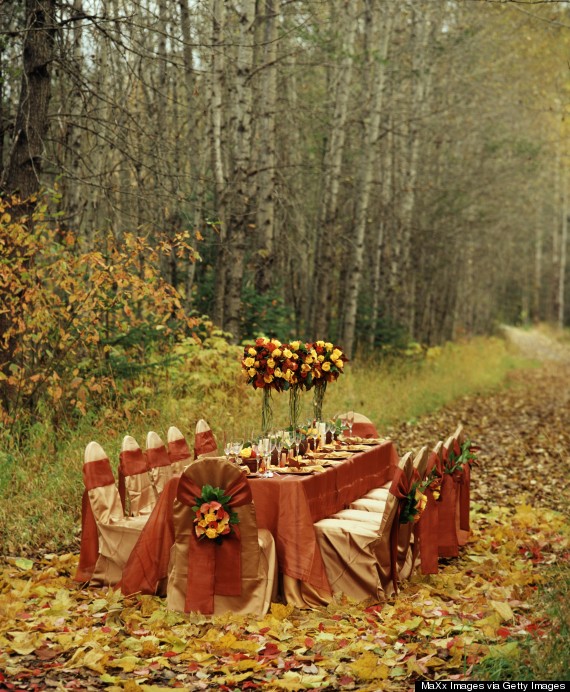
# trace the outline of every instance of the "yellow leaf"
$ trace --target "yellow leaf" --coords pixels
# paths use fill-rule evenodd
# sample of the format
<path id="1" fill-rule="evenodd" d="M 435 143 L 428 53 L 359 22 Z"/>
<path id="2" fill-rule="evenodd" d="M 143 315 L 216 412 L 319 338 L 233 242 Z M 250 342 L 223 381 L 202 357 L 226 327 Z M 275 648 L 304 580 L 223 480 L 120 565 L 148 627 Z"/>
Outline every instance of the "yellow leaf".
<path id="1" fill-rule="evenodd" d="M 142 665 L 142 660 L 135 656 L 127 656 L 120 658 L 115 659 L 109 662 L 109 667 L 116 668 L 121 668 L 125 672 L 131 672 Z"/>
<path id="2" fill-rule="evenodd" d="M 503 622 L 505 622 L 513 619 L 514 615 L 512 610 L 508 603 L 491 600 L 492 607 L 498 612 Z"/>
<path id="3" fill-rule="evenodd" d="M 385 664 L 380 662 L 378 656 L 369 651 L 367 651 L 354 662 L 348 666 L 352 674 L 362 680 L 384 680 L 388 679 L 391 670 Z"/>

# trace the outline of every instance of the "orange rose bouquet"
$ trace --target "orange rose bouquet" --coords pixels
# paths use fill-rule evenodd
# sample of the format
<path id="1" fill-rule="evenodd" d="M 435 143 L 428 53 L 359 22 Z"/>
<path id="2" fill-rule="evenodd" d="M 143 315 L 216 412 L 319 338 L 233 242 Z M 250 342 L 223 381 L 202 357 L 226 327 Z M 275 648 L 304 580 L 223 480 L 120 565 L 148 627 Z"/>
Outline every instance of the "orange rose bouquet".
<path id="1" fill-rule="evenodd" d="M 228 506 L 232 498 L 225 495 L 223 490 L 209 485 L 203 485 L 201 497 L 196 498 L 196 504 L 191 508 L 195 512 L 194 523 L 195 534 L 199 540 L 206 539 L 212 540 L 219 544 L 227 536 L 234 532 L 233 526 L 239 522 L 238 515 Z"/>

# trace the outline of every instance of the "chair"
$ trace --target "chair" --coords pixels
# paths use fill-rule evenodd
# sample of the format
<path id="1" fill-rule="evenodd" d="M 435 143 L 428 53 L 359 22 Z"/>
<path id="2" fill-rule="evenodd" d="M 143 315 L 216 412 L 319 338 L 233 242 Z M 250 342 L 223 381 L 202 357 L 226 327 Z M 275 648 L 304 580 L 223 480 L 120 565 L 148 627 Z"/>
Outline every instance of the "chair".
<path id="1" fill-rule="evenodd" d="M 171 551 L 167 585 L 167 604 L 170 609 L 184 612 L 197 611 L 207 614 L 219 614 L 229 611 L 240 614 L 247 613 L 266 614 L 277 593 L 277 565 L 274 538 L 267 529 L 258 529 L 253 501 L 247 478 L 235 464 L 219 457 L 200 460 L 186 467 L 179 481 L 176 498 L 173 505 L 174 541 Z M 204 485 L 224 489 L 224 494 L 231 495 L 230 508 L 237 513 L 239 520 L 234 534 L 222 538 L 220 546 L 208 538 L 198 539 L 195 532 L 193 506 L 202 493 Z"/>
<path id="2" fill-rule="evenodd" d="M 86 446 L 83 467 L 84 491 L 82 505 L 82 533 L 79 565 L 75 577 L 76 581 L 84 582 L 88 581 L 94 585 L 115 585 L 120 580 L 123 568 L 149 516 L 124 517 L 123 507 L 107 455 L 97 442 L 92 441 Z"/>
<path id="3" fill-rule="evenodd" d="M 185 467 L 193 461 L 191 453 L 185 438 L 179 429 L 171 425 L 167 432 L 167 447 L 173 473 L 176 474 L 182 473 Z"/>
<path id="4" fill-rule="evenodd" d="M 146 440 L 146 452 L 150 477 L 155 490 L 158 495 L 162 493 L 167 482 L 172 478 L 173 472 L 170 459 L 165 445 L 163 441 L 157 433 L 153 431 L 149 431 Z"/>
<path id="5" fill-rule="evenodd" d="M 400 459 L 392 487 L 395 492 L 390 492 L 380 519 L 380 523 L 368 521 L 366 516 L 373 513 L 362 511 L 359 519 L 352 519 L 354 510 L 346 510 L 315 523 L 315 532 L 329 582 L 333 593 L 343 593 L 354 599 L 361 600 L 369 598 L 383 600 L 397 589 L 398 573 L 398 543 L 400 500 L 394 493 L 400 493 L 399 487 L 408 488 L 413 469 L 411 454 L 409 453 Z"/>
<path id="6" fill-rule="evenodd" d="M 367 438 L 378 438 L 379 434 L 376 428 L 370 419 L 364 415 L 356 412 L 354 412 L 354 422 L 352 428 L 352 435 L 356 437 Z M 347 416 L 346 412 L 336 416 L 342 420 L 345 420 Z"/>
<path id="7" fill-rule="evenodd" d="M 133 436 L 127 435 L 123 438 L 119 469 L 119 493 L 127 515 L 136 516 L 150 513 L 156 504 L 157 498 L 157 493 L 150 478 L 147 458 Z"/>
<path id="8" fill-rule="evenodd" d="M 218 455 L 217 442 L 208 424 L 203 418 L 197 421 L 195 432 L 194 451 L 194 458 L 197 459 L 207 456 L 217 457 Z"/>
<path id="9" fill-rule="evenodd" d="M 438 502 L 438 553 L 440 558 L 450 558 L 457 557 L 459 553 L 459 547 L 457 533 L 457 527 L 458 483 L 455 477 L 455 473 L 451 472 L 451 460 L 450 453 L 455 447 L 455 438 L 451 435 L 443 444 L 439 444 L 437 448 L 440 454 L 442 472 L 440 498 Z"/>

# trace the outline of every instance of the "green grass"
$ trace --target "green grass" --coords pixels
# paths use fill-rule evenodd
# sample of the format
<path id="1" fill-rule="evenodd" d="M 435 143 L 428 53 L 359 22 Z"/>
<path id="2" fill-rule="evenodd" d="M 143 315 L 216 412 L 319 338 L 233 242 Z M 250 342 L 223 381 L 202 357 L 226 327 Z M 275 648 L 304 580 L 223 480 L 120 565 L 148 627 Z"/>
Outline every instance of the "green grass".
<path id="1" fill-rule="evenodd" d="M 202 348 L 181 344 L 181 364 L 163 370 L 151 380 L 140 380 L 130 387 L 124 386 L 120 400 L 110 396 L 106 406 L 82 418 L 74 429 L 54 429 L 41 421 L 20 432 L 17 438 L 4 435 L 0 440 L 0 554 L 25 554 L 41 548 L 54 551 L 67 547 L 78 548 L 81 496 L 83 487 L 81 474 L 83 451 L 88 441 L 95 440 L 102 444 L 116 470 L 122 440 L 125 434 L 132 434 L 144 449 L 147 431 L 154 430 L 165 439 L 169 425 L 180 427 L 192 448 L 195 423 L 201 417 L 209 422 L 221 446 L 224 435 L 249 437 L 261 425 L 261 392 L 246 386 L 241 374 L 240 361 L 242 350 L 217 338 Z M 528 364 L 511 355 L 504 341 L 494 338 L 479 338 L 464 343 L 452 344 L 429 351 L 425 357 L 416 356 L 380 363 L 370 360 L 352 362 L 338 381 L 328 387 L 323 410 L 324 417 L 330 417 L 344 410 L 353 409 L 368 415 L 382 433 L 392 424 L 415 419 L 462 396 L 489 391 L 502 385 L 509 370 Z M 288 394 L 273 395 L 274 428 L 288 426 Z M 312 392 L 302 394 L 301 422 L 312 416 Z"/>

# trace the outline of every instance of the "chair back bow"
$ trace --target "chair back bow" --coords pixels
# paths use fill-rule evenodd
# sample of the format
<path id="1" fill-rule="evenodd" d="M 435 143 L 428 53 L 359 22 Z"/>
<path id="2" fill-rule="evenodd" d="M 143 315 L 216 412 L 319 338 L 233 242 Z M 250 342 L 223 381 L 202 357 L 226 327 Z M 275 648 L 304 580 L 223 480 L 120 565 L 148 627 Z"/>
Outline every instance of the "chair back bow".
<path id="1" fill-rule="evenodd" d="M 234 526 L 232 533 L 223 537 L 220 544 L 211 539 L 199 539 L 194 530 L 190 531 L 188 550 L 188 577 L 185 604 L 185 612 L 196 611 L 206 614 L 214 613 L 214 595 L 237 596 L 241 595 L 241 539 L 239 526 Z M 231 497 L 228 506 L 232 509 L 253 502 L 248 480 L 243 474 L 224 489 L 224 495 Z M 186 475 L 182 475 L 178 484 L 177 499 L 181 503 L 190 507 L 194 506 L 202 493 L 202 488 Z"/>
<path id="2" fill-rule="evenodd" d="M 399 467 L 395 471 L 391 486 L 389 492 L 398 499 L 395 517 L 391 527 L 390 536 L 391 575 L 395 593 L 398 593 L 398 541 L 400 530 L 400 521 L 403 501 L 407 499 L 412 489 L 414 483 L 419 480 L 419 475 L 415 468 L 410 474 L 406 472 L 405 468 Z"/>

